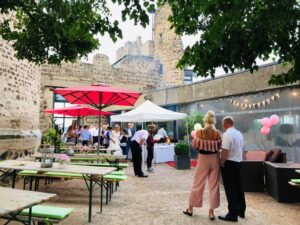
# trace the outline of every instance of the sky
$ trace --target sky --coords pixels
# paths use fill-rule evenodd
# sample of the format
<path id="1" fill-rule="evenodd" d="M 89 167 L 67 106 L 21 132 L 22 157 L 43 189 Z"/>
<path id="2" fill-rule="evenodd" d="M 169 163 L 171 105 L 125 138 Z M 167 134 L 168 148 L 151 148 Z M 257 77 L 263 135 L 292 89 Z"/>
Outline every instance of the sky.
<path id="1" fill-rule="evenodd" d="M 90 54 L 87 59 L 83 59 L 83 61 L 92 62 L 92 57 L 97 53 L 104 54 L 108 56 L 111 64 L 113 64 L 116 60 L 116 52 L 119 48 L 124 46 L 127 41 L 135 41 L 140 35 L 143 43 L 147 41 L 152 39 L 152 33 L 153 19 L 150 15 L 150 23 L 145 29 L 140 25 L 134 25 L 134 22 L 130 20 L 123 22 L 121 19 L 121 13 L 122 7 L 110 2 L 108 4 L 112 14 L 111 16 L 111 20 L 119 20 L 119 27 L 121 28 L 123 35 L 123 39 L 118 39 L 115 43 L 110 39 L 109 35 L 102 36 L 98 36 L 101 45 L 99 49 Z M 183 36 L 182 39 L 184 49 L 189 45 L 193 45 L 197 41 L 198 37 L 192 36 Z M 216 76 L 220 75 L 225 74 L 224 70 L 218 67 L 216 71 Z M 257 61 L 258 65 L 260 65 L 272 62 L 271 60 L 263 61 L 258 59 Z M 200 78 L 195 80 L 202 79 Z"/>
<path id="2" fill-rule="evenodd" d="M 119 20 L 120 27 L 123 33 L 123 39 L 118 39 L 115 43 L 110 39 L 109 35 L 102 36 L 98 36 L 101 45 L 98 50 L 95 51 L 88 56 L 88 59 L 83 60 L 91 62 L 94 54 L 99 53 L 104 54 L 108 56 L 111 64 L 113 64 L 116 60 L 116 53 L 117 49 L 124 46 L 127 41 L 135 41 L 139 35 L 142 37 L 142 41 L 143 43 L 147 41 L 152 39 L 152 33 L 153 19 L 150 15 L 150 23 L 145 29 L 140 25 L 134 25 L 134 22 L 130 20 L 123 22 L 121 19 L 121 11 L 122 7 L 112 3 L 107 4 L 111 10 L 112 15 L 110 20 Z M 192 44 L 196 41 L 196 37 L 191 37 L 185 36 L 182 37 L 184 48 L 187 46 Z"/>

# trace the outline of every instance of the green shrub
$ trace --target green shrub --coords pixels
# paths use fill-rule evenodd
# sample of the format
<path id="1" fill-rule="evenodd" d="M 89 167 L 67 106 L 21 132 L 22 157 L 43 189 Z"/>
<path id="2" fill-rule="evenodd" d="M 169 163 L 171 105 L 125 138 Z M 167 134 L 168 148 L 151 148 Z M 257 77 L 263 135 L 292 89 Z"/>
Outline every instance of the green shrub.
<path id="1" fill-rule="evenodd" d="M 189 155 L 189 147 L 187 143 L 186 142 L 182 142 L 175 145 L 175 154 L 178 155 Z"/>
<path id="2" fill-rule="evenodd" d="M 52 128 L 50 128 L 46 134 L 42 137 L 42 144 L 48 144 L 54 146 L 54 151 L 55 153 L 59 153 L 63 148 L 64 144 L 58 131 Z"/>
<path id="3" fill-rule="evenodd" d="M 188 128 L 189 132 L 193 131 L 194 130 L 194 126 L 196 123 L 200 123 L 203 127 L 204 126 L 203 117 L 204 117 L 201 113 L 197 112 L 192 115 L 187 117 L 186 116 L 185 123 L 185 127 Z"/>

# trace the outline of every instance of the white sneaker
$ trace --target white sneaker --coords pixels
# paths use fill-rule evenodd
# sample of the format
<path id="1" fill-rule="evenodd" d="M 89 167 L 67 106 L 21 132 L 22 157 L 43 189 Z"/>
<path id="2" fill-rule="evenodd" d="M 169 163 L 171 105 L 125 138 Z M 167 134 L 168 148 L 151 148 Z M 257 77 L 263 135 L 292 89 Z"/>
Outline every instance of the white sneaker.
<path id="1" fill-rule="evenodd" d="M 154 169 L 152 167 L 147 170 L 149 173 L 153 173 L 154 171 Z"/>

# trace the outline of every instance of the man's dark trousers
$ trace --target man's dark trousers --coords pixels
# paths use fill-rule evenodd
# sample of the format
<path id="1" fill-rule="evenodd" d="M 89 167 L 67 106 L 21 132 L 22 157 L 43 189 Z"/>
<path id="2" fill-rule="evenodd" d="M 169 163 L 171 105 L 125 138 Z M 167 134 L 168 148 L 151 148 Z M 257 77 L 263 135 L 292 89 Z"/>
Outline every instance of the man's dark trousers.
<path id="1" fill-rule="evenodd" d="M 143 174 L 142 169 L 142 149 L 139 144 L 135 141 L 132 141 L 131 144 L 132 158 L 134 170 L 135 175 L 140 176 L 144 175 Z"/>
<path id="2" fill-rule="evenodd" d="M 228 160 L 224 163 L 224 165 L 221 169 L 222 177 L 224 185 L 226 195 L 228 203 L 229 216 L 236 217 L 237 217 L 239 213 L 244 213 L 246 209 L 246 206 L 244 193 L 241 182 L 240 170 L 241 170 L 242 163 Z"/>
<path id="3" fill-rule="evenodd" d="M 152 167 L 152 163 L 154 155 L 154 149 L 152 148 L 147 148 L 148 153 L 147 160 L 147 167 L 148 169 Z"/>

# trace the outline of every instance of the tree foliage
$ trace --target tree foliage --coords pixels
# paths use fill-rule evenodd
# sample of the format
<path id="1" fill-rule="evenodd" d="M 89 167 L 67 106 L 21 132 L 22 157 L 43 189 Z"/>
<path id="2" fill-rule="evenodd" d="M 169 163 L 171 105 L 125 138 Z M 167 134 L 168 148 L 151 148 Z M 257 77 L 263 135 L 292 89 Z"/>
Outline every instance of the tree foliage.
<path id="1" fill-rule="evenodd" d="M 18 59 L 26 59 L 37 64 L 46 63 L 55 64 L 59 64 L 63 61 L 72 62 L 81 57 L 86 55 L 99 47 L 100 43 L 96 35 L 100 35 L 109 34 L 111 39 L 115 42 L 118 38 L 122 38 L 122 31 L 120 30 L 118 21 L 112 21 L 109 7 L 106 0 L 0 0 L 0 13 L 5 14 L 5 18 L 0 24 L 0 34 L 6 41 L 12 41 Z M 146 10 L 153 11 L 154 5 L 151 0 L 143 4 L 136 0 L 110 0 L 115 4 L 123 5 L 122 16 L 123 20 L 129 19 L 133 20 L 135 24 L 140 24 L 145 27 L 150 22 Z"/>
<path id="2" fill-rule="evenodd" d="M 194 114 L 185 118 L 185 126 L 188 130 L 189 132 L 194 130 L 194 126 L 196 123 L 200 123 L 203 127 L 204 125 L 204 120 L 203 122 L 204 115 L 199 112 L 195 112 Z"/>
<path id="3" fill-rule="evenodd" d="M 290 63 L 291 66 L 286 74 L 273 75 L 269 82 L 271 84 L 279 85 L 297 82 L 300 80 L 300 42 L 299 37 L 300 15 L 299 0 L 293 0 L 227 0 L 159 0 L 159 4 L 164 4 L 168 3 L 171 6 L 173 15 L 168 17 L 176 33 L 180 35 L 199 35 L 199 40 L 192 46 L 187 47 L 184 54 L 178 65 L 181 69 L 187 66 L 192 66 L 194 71 L 201 76 L 206 77 L 210 76 L 214 78 L 217 67 L 221 67 L 227 72 L 233 72 L 237 69 L 248 69 L 252 72 L 258 69 L 256 61 L 259 58 L 264 60 L 274 56 L 279 63 L 284 62 Z"/>

